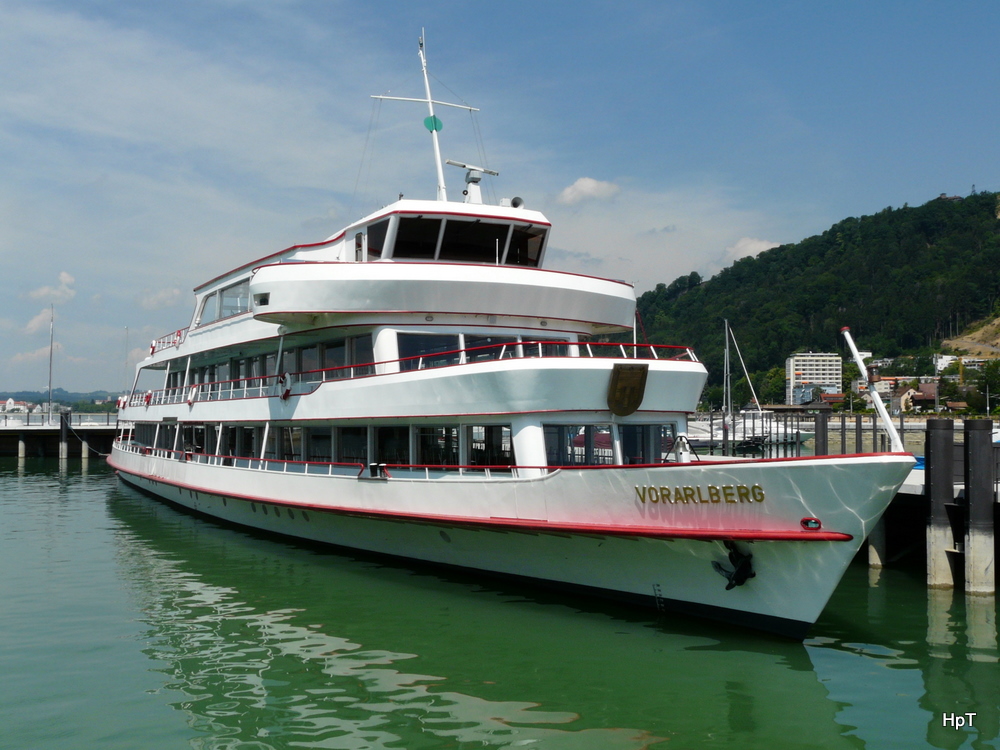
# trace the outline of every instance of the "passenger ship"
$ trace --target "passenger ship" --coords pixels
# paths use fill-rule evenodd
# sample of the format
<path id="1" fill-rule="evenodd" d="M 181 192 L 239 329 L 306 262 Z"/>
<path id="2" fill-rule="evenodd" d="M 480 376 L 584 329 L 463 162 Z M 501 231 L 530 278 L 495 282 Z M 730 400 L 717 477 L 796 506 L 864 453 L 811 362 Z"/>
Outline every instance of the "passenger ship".
<path id="1" fill-rule="evenodd" d="M 447 201 L 434 112 L 422 41 L 420 49 L 438 177 L 438 200 L 401 199 L 315 244 L 295 246 L 230 271 L 197 287 L 191 325 L 154 341 L 119 412 L 119 431 L 109 460 L 122 480 L 167 501 L 234 524 L 307 540 L 526 579 L 727 621 L 802 638 L 823 609 L 847 566 L 915 462 L 905 453 L 778 459 L 704 458 L 691 451 L 685 429 L 708 376 L 689 347 L 600 342 L 600 338 L 633 331 L 636 297 L 631 284 L 545 268 L 550 221 L 515 198 L 486 206 L 479 185 L 486 170 L 465 164 L 464 200 Z"/>

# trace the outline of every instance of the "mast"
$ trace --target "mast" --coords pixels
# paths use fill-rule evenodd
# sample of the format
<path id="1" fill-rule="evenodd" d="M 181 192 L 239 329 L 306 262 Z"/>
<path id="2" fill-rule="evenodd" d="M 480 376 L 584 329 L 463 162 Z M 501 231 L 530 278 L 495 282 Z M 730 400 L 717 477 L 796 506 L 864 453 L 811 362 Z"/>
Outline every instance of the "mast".
<path id="1" fill-rule="evenodd" d="M 728 416 L 732 411 L 731 378 L 729 339 L 730 336 L 728 319 L 724 319 L 724 324 L 725 346 L 724 353 L 724 397 L 723 408 L 724 414 Z"/>
<path id="2" fill-rule="evenodd" d="M 436 116 L 434 110 L 434 102 L 431 95 L 424 44 L 424 39 L 422 34 L 419 40 L 419 55 L 421 62 L 426 98 L 429 115 L 425 121 L 425 125 L 431 133 L 434 153 L 437 178 L 437 200 L 442 201 L 447 201 L 446 188 L 438 136 L 438 131 L 442 128 L 442 123 Z"/>
<path id="3" fill-rule="evenodd" d="M 50 336 L 49 359 L 48 388 L 48 417 L 47 424 L 51 425 L 52 419 L 52 380 L 53 358 L 54 334 L 54 304 L 50 306 Z"/>
<path id="4" fill-rule="evenodd" d="M 421 63 L 425 92 L 425 99 L 377 95 L 373 95 L 372 98 L 382 100 L 422 102 L 427 104 L 429 115 L 424 121 L 424 125 L 431 132 L 437 179 L 437 201 L 447 201 L 445 181 L 439 142 L 437 133 L 442 129 L 443 123 L 435 114 L 434 105 L 453 107 L 473 112 L 480 111 L 475 107 L 434 100 L 431 95 L 424 44 L 423 30 L 419 41 L 419 55 Z M 479 171 L 491 174 L 497 174 L 488 170 L 475 168 Z"/>

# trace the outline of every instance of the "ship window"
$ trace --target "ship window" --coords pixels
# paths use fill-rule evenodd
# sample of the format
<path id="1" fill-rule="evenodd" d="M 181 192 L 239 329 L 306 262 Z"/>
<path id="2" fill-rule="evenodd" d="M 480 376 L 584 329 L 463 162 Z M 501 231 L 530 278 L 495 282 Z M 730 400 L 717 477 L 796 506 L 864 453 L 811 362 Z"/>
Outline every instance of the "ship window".
<path id="1" fill-rule="evenodd" d="M 465 335 L 466 358 L 468 362 L 503 359 L 516 357 L 518 340 L 517 336 L 479 336 Z"/>
<path id="2" fill-rule="evenodd" d="M 388 464 L 405 465 L 409 464 L 409 426 L 379 426 L 376 433 L 377 457 L 379 462 Z"/>
<path id="3" fill-rule="evenodd" d="M 422 426 L 417 428 L 417 463 L 421 465 L 440 466 L 457 466 L 459 462 L 459 439 L 458 426 L 448 425 L 450 426 Z"/>
<path id="4" fill-rule="evenodd" d="M 545 237 L 545 229 L 537 227 L 515 227 L 512 233 L 509 249 L 505 260 L 505 264 L 537 267 L 538 265 Z"/>
<path id="5" fill-rule="evenodd" d="M 221 290 L 220 309 L 219 317 L 223 318 L 247 312 L 249 311 L 249 280 L 247 279 Z"/>
<path id="6" fill-rule="evenodd" d="M 600 465 L 614 464 L 613 438 L 610 425 L 601 425 L 543 425 L 547 462 L 549 466 Z"/>
<path id="7" fill-rule="evenodd" d="M 322 373 L 320 372 L 319 353 L 318 346 L 303 347 L 300 351 L 300 364 L 301 380 L 310 381 L 315 381 L 322 380 Z"/>
<path id="8" fill-rule="evenodd" d="M 374 362 L 373 345 L 372 336 L 369 334 L 361 336 L 355 337 L 347 340 L 350 358 L 350 364 L 355 365 L 367 365 Z M 355 375 L 363 374 L 366 372 L 374 372 L 373 368 L 363 372 L 355 367 Z"/>
<path id="9" fill-rule="evenodd" d="M 343 340 L 338 341 L 325 344 L 323 348 L 323 367 L 328 369 L 342 367 L 347 364 L 346 357 L 346 342 Z"/>
<path id="10" fill-rule="evenodd" d="M 622 444 L 622 453 L 624 462 L 630 464 L 643 464 L 660 463 L 666 460 L 668 454 L 673 448 L 676 432 L 676 425 L 672 423 L 652 425 L 619 425 Z"/>
<path id="11" fill-rule="evenodd" d="M 368 238 L 367 243 L 369 260 L 381 258 L 383 250 L 390 220 L 386 219 L 370 226 L 367 231 Z"/>
<path id="12" fill-rule="evenodd" d="M 514 464 L 514 457 L 511 436 L 511 429 L 509 425 L 478 425 L 468 427 L 469 451 L 469 461 L 471 465 L 480 466 L 509 466 Z"/>
<path id="13" fill-rule="evenodd" d="M 457 350 L 460 348 L 458 335 L 443 334 L 399 333 L 397 339 L 401 370 L 423 369 L 458 363 L 461 355 Z"/>
<path id="14" fill-rule="evenodd" d="M 204 325 L 212 322 L 218 319 L 218 296 L 217 292 L 213 292 L 208 295 L 204 299 L 198 321 L 198 325 Z"/>
<path id="15" fill-rule="evenodd" d="M 552 357 L 558 356 L 563 357 L 570 355 L 569 346 L 564 339 L 533 338 L 529 340 L 526 339 L 523 345 L 523 349 L 525 357 L 535 357 L 539 356 Z"/>
<path id="16" fill-rule="evenodd" d="M 442 260 L 488 263 L 498 264 L 503 257 L 510 228 L 508 224 L 499 224 L 451 220 L 446 223 L 441 250 L 438 257 Z"/>
<path id="17" fill-rule="evenodd" d="M 392 257 L 399 258 L 430 259 L 434 258 L 441 226 L 441 219 L 409 218 L 400 218 L 395 241 Z"/>
<path id="18" fill-rule="evenodd" d="M 332 451 L 332 441 L 331 430 L 327 428 L 307 428 L 306 433 L 306 443 L 308 451 L 308 461 L 328 462 L 331 461 Z"/>
<path id="19" fill-rule="evenodd" d="M 344 378 L 374 373 L 374 368 L 372 364 L 374 360 L 372 338 L 370 334 L 328 342 L 323 345 L 323 355 L 321 367 L 326 371 L 325 379 Z M 306 364 L 306 354 L 309 349 L 302 349 L 303 361 L 302 365 L 304 370 L 311 369 Z"/>
<path id="20" fill-rule="evenodd" d="M 359 463 L 368 464 L 367 449 L 367 427 L 340 427 L 337 442 L 337 461 L 344 463 Z"/>

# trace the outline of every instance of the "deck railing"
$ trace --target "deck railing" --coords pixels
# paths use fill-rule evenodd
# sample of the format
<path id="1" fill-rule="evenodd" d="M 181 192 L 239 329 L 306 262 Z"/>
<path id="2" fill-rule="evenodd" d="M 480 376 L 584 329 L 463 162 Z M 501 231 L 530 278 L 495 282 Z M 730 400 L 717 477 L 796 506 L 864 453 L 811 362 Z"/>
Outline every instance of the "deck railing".
<path id="1" fill-rule="evenodd" d="M 599 343 L 578 343 L 535 341 L 499 344 L 433 353 L 373 363 L 348 365 L 300 372 L 251 376 L 134 393 L 129 397 L 128 406 L 152 406 L 275 396 L 283 398 L 312 392 L 324 382 L 384 375 L 501 360 L 539 358 L 599 358 L 652 360 L 699 361 L 689 347 L 666 345 Z"/>
<path id="2" fill-rule="evenodd" d="M 183 328 L 152 341 L 150 348 L 150 355 L 168 348 L 179 346 L 185 339 L 189 329 Z"/>
<path id="3" fill-rule="evenodd" d="M 116 440 L 115 447 L 123 452 L 206 465 L 250 469 L 289 474 L 303 474 L 325 476 L 340 476 L 367 479 L 452 479 L 472 476 L 481 479 L 502 479 L 521 478 L 519 473 L 531 469 L 533 475 L 555 471 L 558 467 L 536 467 L 505 465 L 399 464 L 321 461 L 270 457 L 244 457 L 150 447 L 125 440 Z"/>

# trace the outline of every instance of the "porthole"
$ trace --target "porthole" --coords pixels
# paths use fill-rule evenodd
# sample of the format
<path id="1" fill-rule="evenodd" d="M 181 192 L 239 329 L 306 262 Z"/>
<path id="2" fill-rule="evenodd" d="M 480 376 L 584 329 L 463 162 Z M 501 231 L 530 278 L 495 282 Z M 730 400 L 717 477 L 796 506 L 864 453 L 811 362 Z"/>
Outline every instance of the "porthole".
<path id="1" fill-rule="evenodd" d="M 262 508 L 264 514 L 267 515 L 268 515 L 268 507 L 265 505 L 263 505 Z"/>
<path id="2" fill-rule="evenodd" d="M 255 503 L 251 503 L 251 508 L 254 513 L 258 512 L 257 511 L 257 509 Z"/>
<path id="3" fill-rule="evenodd" d="M 288 509 L 287 512 L 290 519 L 294 519 L 294 512 L 292 509 Z"/>
<path id="4" fill-rule="evenodd" d="M 302 513 L 303 519 L 307 522 L 309 522 L 309 517 L 307 513 L 308 512 L 303 511 Z"/>

